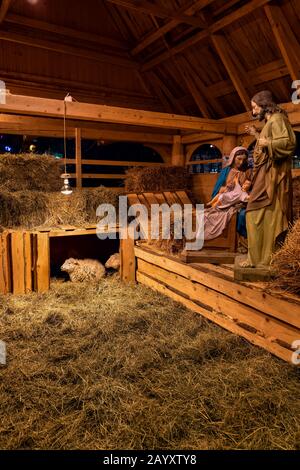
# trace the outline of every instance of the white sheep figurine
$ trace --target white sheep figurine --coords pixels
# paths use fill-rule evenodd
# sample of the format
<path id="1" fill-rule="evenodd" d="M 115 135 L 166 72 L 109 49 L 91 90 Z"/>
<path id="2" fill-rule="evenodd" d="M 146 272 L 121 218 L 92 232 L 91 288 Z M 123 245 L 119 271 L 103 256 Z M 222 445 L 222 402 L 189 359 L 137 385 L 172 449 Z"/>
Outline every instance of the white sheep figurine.
<path id="1" fill-rule="evenodd" d="M 120 255 L 119 253 L 115 253 L 106 261 L 105 266 L 107 268 L 111 268 L 117 270 L 120 268 Z"/>
<path id="2" fill-rule="evenodd" d="M 105 268 L 98 260 L 90 259 L 81 259 L 68 258 L 61 267 L 61 271 L 67 272 L 69 275 L 72 282 L 97 281 L 105 276 Z"/>

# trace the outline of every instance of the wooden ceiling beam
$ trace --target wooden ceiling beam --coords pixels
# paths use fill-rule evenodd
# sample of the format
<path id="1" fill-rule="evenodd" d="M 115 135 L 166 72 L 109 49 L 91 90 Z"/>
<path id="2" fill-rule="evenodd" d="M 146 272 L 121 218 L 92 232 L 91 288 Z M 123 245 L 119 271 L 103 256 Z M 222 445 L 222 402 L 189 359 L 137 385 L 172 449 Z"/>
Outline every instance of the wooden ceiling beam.
<path id="1" fill-rule="evenodd" d="M 16 73 L 1 71 L 1 78 L 7 82 L 9 88 L 10 83 L 19 82 L 23 82 L 34 87 L 34 84 L 39 84 L 42 86 L 48 86 L 48 85 L 63 89 L 67 89 L 76 96 L 77 93 L 91 93 L 100 97 L 111 99 L 119 99 L 125 101 L 131 100 L 148 101 L 152 99 L 151 95 L 136 91 L 127 91 L 120 89 L 88 83 L 80 81 L 67 80 L 63 79 L 47 77 L 39 75 L 26 73 Z"/>
<path id="2" fill-rule="evenodd" d="M 221 19 L 206 29 L 197 33 L 190 38 L 186 40 L 171 48 L 167 51 L 155 57 L 143 65 L 142 70 L 146 71 L 150 69 L 164 61 L 169 59 L 173 56 L 178 54 L 182 52 L 186 49 L 196 44 L 210 35 L 215 33 L 221 30 L 225 27 L 231 24 L 245 16 L 251 13 L 257 9 L 262 7 L 266 4 L 272 0 L 251 0 L 246 4 L 233 12 L 225 16 Z"/>
<path id="3" fill-rule="evenodd" d="M 2 0 L 0 8 L 0 24 L 4 21 L 7 13 L 12 2 L 12 0 Z"/>
<path id="4" fill-rule="evenodd" d="M 257 85 L 264 82 L 281 78 L 288 75 L 288 70 L 282 58 L 263 65 L 251 71 L 247 72 L 248 78 L 252 85 Z M 233 93 L 235 90 L 231 80 L 223 80 L 225 81 L 218 82 L 208 87 L 208 90 L 212 97 L 216 98 L 217 97 L 224 96 Z"/>
<path id="5" fill-rule="evenodd" d="M 39 30 L 51 33 L 53 33 L 65 36 L 69 38 L 81 40 L 94 43 L 98 45 L 108 46 L 112 48 L 119 49 L 123 51 L 128 51 L 128 46 L 123 42 L 116 39 L 104 37 L 96 34 L 89 33 L 71 28 L 58 25 L 26 17 L 19 15 L 9 13 L 5 18 L 5 22 Z"/>
<path id="6" fill-rule="evenodd" d="M 226 1 L 224 5 L 223 5 L 219 8 L 213 11 L 213 15 L 214 17 L 218 16 L 229 9 L 230 8 L 236 4 L 239 3 L 240 0 L 229 0 L 231 1 Z"/>
<path id="7" fill-rule="evenodd" d="M 67 114 L 68 120 L 78 119 L 76 120 L 103 122 L 140 126 L 157 127 L 163 129 L 191 130 L 201 132 L 235 132 L 235 124 L 230 123 L 220 120 L 205 119 L 193 117 L 133 109 L 89 104 L 90 103 L 69 102 L 67 105 Z M 0 103 L 0 112 L 12 114 L 17 114 L 34 116 L 57 117 L 63 118 L 64 104 L 63 100 L 58 100 L 8 94 L 6 97 L 6 103 Z"/>
<path id="8" fill-rule="evenodd" d="M 172 19 L 159 28 L 150 33 L 136 46 L 132 49 L 131 54 L 134 56 L 138 54 L 158 39 L 168 32 L 176 27 L 181 22 L 175 19 Z M 204 8 L 215 0 L 200 0 L 191 3 L 188 7 L 186 5 L 177 10 L 177 14 L 184 14 L 188 16 L 191 16 L 198 11 L 202 10 Z"/>
<path id="9" fill-rule="evenodd" d="M 93 126 L 86 127 L 88 123 L 80 121 L 67 121 L 67 137 L 74 137 L 76 128 L 82 129 L 82 138 L 99 140 L 120 141 L 126 141 L 150 143 L 172 144 L 174 137 L 170 134 L 157 134 L 149 132 L 144 132 L 141 127 L 140 132 L 127 130 L 102 129 L 96 122 Z M 19 116 L 4 114 L 0 114 L 0 132 L 10 134 L 23 134 L 33 136 L 63 137 L 64 132 L 63 129 L 62 121 L 58 119 L 37 117 Z"/>
<path id="10" fill-rule="evenodd" d="M 211 37 L 214 45 L 219 55 L 236 90 L 246 110 L 250 110 L 250 98 L 244 86 L 244 84 L 238 73 L 236 64 L 228 48 L 228 45 L 226 41 L 224 36 L 218 35 L 212 35 Z"/>
<path id="11" fill-rule="evenodd" d="M 35 38 L 28 35 L 24 35 L 12 32 L 0 30 L 0 40 L 16 43 L 46 50 L 57 52 L 68 55 L 71 55 L 99 62 L 112 64 L 132 69 L 138 69 L 138 64 L 133 60 L 125 57 L 115 56 L 116 55 L 102 53 L 91 49 L 84 49 L 74 46 L 48 40 Z"/>
<path id="12" fill-rule="evenodd" d="M 291 28 L 284 16 L 279 6 L 271 4 L 269 5 L 265 5 L 264 9 L 282 56 L 285 62 L 292 80 L 299 80 L 300 76 L 300 45 L 291 29 Z"/>
<path id="13" fill-rule="evenodd" d="M 195 27 L 202 28 L 206 27 L 205 22 L 200 18 L 177 13 L 173 13 L 173 12 L 162 7 L 149 2 L 146 0 L 109 0 L 105 0 L 108 2 L 127 9 L 131 9 L 147 15 L 153 15 L 157 17 L 164 18 L 171 18 L 176 20 L 181 23 L 189 24 Z"/>

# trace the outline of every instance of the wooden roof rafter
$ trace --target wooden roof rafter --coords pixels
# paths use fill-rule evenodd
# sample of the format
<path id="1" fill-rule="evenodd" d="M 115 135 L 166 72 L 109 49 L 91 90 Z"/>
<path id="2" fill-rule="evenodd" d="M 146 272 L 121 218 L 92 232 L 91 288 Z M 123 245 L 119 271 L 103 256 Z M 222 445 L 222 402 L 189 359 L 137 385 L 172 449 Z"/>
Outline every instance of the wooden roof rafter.
<path id="1" fill-rule="evenodd" d="M 182 114 L 186 114 L 184 107 L 180 103 L 172 94 L 168 88 L 163 82 L 157 74 L 156 72 L 150 71 L 146 74 L 145 74 L 138 70 L 137 72 L 145 88 L 148 89 L 150 88 L 155 94 L 158 98 L 162 105 L 164 110 L 168 112 L 172 112 L 172 104 L 175 108 L 175 111 Z M 129 20 L 126 16 L 122 15 L 122 11 L 116 9 L 110 8 L 109 10 L 114 20 L 117 27 L 124 38 L 129 39 L 128 31 L 137 41 L 138 37 L 134 28 L 131 24 Z M 153 15 L 151 15 L 152 20 L 155 26 L 158 27 L 157 21 Z"/>
<path id="2" fill-rule="evenodd" d="M 201 113 L 204 118 L 212 118 L 211 113 L 208 102 L 198 88 L 196 84 L 193 76 L 190 72 L 188 63 L 182 56 L 180 59 L 179 65 L 182 65 L 181 70 L 182 75 L 187 86 L 197 106 Z"/>
<path id="3" fill-rule="evenodd" d="M 82 48 L 72 45 L 65 44 L 61 42 L 38 38 L 23 34 L 0 30 L 0 39 L 6 41 L 20 44 L 55 52 L 85 58 L 99 62 L 108 63 L 121 66 L 132 69 L 137 69 L 138 65 L 134 60 L 126 57 L 111 55 L 113 54 L 103 53 L 92 49 Z"/>
<path id="4" fill-rule="evenodd" d="M 59 25 L 44 21 L 26 17 L 12 13 L 8 13 L 5 18 L 5 23 L 12 24 L 46 32 L 58 34 L 66 37 L 72 39 L 79 39 L 87 42 L 94 43 L 99 46 L 111 47 L 113 49 L 119 50 L 123 52 L 128 52 L 128 46 L 122 41 L 115 39 L 101 36 L 93 33 L 81 31 L 68 27 Z"/>
<path id="5" fill-rule="evenodd" d="M 205 99 L 208 104 L 213 108 L 213 110 L 222 115 L 224 114 L 224 110 L 217 100 L 210 91 L 209 87 L 206 86 L 203 82 L 198 72 L 193 66 L 193 65 L 188 59 L 183 57 L 184 56 L 180 56 L 180 60 L 183 64 L 187 70 L 189 74 L 193 78 L 198 89 L 201 94 Z"/>
<path id="6" fill-rule="evenodd" d="M 183 41 L 177 45 L 172 47 L 167 51 L 160 54 L 144 64 L 142 68 L 143 71 L 146 71 L 154 67 L 164 61 L 171 58 L 171 57 L 180 53 L 204 39 L 211 35 L 220 31 L 227 26 L 233 23 L 243 17 L 251 13 L 257 9 L 262 7 L 272 0 L 251 0 L 251 1 L 227 15 L 222 18 L 211 25 L 207 28 L 197 33 L 190 38 Z"/>
<path id="7" fill-rule="evenodd" d="M 174 12 L 163 7 L 153 4 L 146 0 L 106 0 L 107 2 L 112 3 L 120 7 L 123 7 L 127 9 L 132 9 L 144 14 L 151 15 L 162 18 L 167 18 L 171 19 L 176 20 L 180 23 L 184 23 L 189 24 L 195 27 L 202 28 L 206 28 L 205 22 L 200 18 Z"/>
<path id="8" fill-rule="evenodd" d="M 212 41 L 217 51 L 238 94 L 246 110 L 250 110 L 250 98 L 239 73 L 239 69 L 241 69 L 241 65 L 238 62 L 236 58 L 234 59 L 233 53 L 230 49 L 228 44 L 224 36 L 215 34 L 211 36 Z M 243 77 L 246 77 L 246 73 L 243 73 Z"/>
<path id="9" fill-rule="evenodd" d="M 299 80 L 300 76 L 300 45 L 298 41 L 290 27 L 279 6 L 273 3 L 264 6 L 264 10 L 269 21 L 274 35 L 282 56 L 285 62 L 292 80 Z"/>
<path id="10" fill-rule="evenodd" d="M 145 38 L 141 40 L 141 42 L 134 47 L 131 52 L 133 56 L 138 54 L 158 39 L 176 27 L 181 22 L 175 19 L 172 19 L 159 28 L 148 34 L 147 34 Z M 191 16 L 198 11 L 202 10 L 204 8 L 215 0 L 197 0 L 196 2 L 192 1 L 189 5 L 184 6 L 177 11 L 178 14 L 183 14 Z"/>
<path id="11" fill-rule="evenodd" d="M 4 21 L 7 13 L 11 5 L 12 1 L 13 0 L 2 0 L 0 8 L 0 24 Z"/>

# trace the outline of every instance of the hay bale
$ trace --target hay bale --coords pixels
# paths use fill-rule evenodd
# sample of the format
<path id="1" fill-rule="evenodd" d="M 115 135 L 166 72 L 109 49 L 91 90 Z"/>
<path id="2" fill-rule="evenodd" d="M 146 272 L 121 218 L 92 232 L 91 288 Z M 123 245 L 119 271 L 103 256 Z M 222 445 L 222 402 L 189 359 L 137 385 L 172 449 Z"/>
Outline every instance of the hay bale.
<path id="1" fill-rule="evenodd" d="M 85 209 L 87 220 L 91 223 L 95 223 L 98 221 L 96 216 L 96 212 L 97 208 L 100 204 L 110 204 L 114 206 L 117 211 L 118 207 L 118 193 L 117 191 L 100 186 L 101 187 L 87 189 L 83 189 L 82 192 L 85 202 Z"/>
<path id="2" fill-rule="evenodd" d="M 125 189 L 128 192 L 158 191 L 182 189 L 189 189 L 191 185 L 191 177 L 186 167 L 170 166 L 160 166 L 158 167 L 137 167 L 131 168 L 126 172 Z"/>
<path id="3" fill-rule="evenodd" d="M 47 218 L 48 211 L 47 208 L 48 199 L 46 194 L 42 192 L 23 190 L 25 191 L 10 192 L 6 190 L 0 192 L 0 226 L 7 228 L 11 228 L 20 227 L 30 229 L 44 224 Z"/>
<path id="4" fill-rule="evenodd" d="M 300 295 L 300 218 L 295 223 L 291 230 L 290 230 L 284 243 L 280 250 L 274 254 L 272 261 L 272 266 L 275 273 L 275 279 L 272 283 L 271 289 L 274 288 L 281 288 L 295 294 Z"/>
<path id="5" fill-rule="evenodd" d="M 300 176 L 293 178 L 293 215 L 294 219 L 296 219 L 300 218 Z"/>
<path id="6" fill-rule="evenodd" d="M 108 203 L 114 205 L 117 209 L 118 203 L 118 195 L 116 191 L 102 187 L 92 189 L 74 190 L 70 196 L 63 195 L 59 192 L 51 192 L 31 191 L 27 190 L 12 192 L 5 190 L 0 191 L 0 226 L 7 228 L 21 228 L 26 229 L 39 228 L 44 226 L 51 227 L 58 227 L 61 225 L 73 225 L 79 227 L 88 223 L 97 223 L 96 210 L 99 204 Z"/>
<path id="7" fill-rule="evenodd" d="M 60 225 L 68 225 L 81 226 L 88 221 L 85 211 L 86 206 L 84 198 L 80 190 L 75 190 L 71 195 L 67 196 L 63 195 L 59 192 L 51 193 L 47 193 L 47 217 L 43 224 L 49 227 L 57 227 Z"/>
<path id="8" fill-rule="evenodd" d="M 0 155 L 0 186 L 11 192 L 25 190 L 44 191 L 46 192 L 59 191 L 62 185 L 62 181 L 60 177 L 62 170 L 62 162 L 48 155 L 25 154 L 6 154 Z"/>

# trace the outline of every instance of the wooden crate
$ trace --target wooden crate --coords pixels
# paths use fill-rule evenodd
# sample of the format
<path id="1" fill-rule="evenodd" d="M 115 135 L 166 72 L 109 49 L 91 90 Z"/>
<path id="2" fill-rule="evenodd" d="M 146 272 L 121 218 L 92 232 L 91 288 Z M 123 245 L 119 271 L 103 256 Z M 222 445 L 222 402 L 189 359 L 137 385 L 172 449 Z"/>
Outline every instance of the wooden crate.
<path id="1" fill-rule="evenodd" d="M 5 231 L 5 232 L 0 233 L 0 294 L 6 294 L 12 292 L 11 273 L 11 236 L 9 232 Z"/>
<path id="2" fill-rule="evenodd" d="M 54 229 L 48 228 L 44 228 L 38 231 L 7 230 L 0 235 L 0 293 L 4 294 L 11 293 L 18 295 L 22 294 L 26 294 L 33 291 L 40 292 L 45 292 L 49 290 L 50 286 L 50 238 L 96 234 L 97 230 L 95 223 L 81 228 L 70 226 L 63 226 Z M 116 226 L 113 231 L 117 233 L 120 229 Z"/>
<path id="3" fill-rule="evenodd" d="M 136 281 L 141 283 L 181 303 L 190 309 L 202 315 L 213 322 L 228 330 L 245 338 L 255 345 L 262 347 L 273 354 L 288 362 L 292 362 L 294 351 L 292 347 L 293 342 L 300 339 L 300 300 L 294 297 L 286 295 L 276 296 L 268 294 L 260 286 L 234 281 L 232 268 L 205 264 L 194 264 L 188 265 L 182 262 L 177 258 L 164 255 L 154 250 L 147 248 L 135 246 L 134 250 L 136 259 Z"/>

